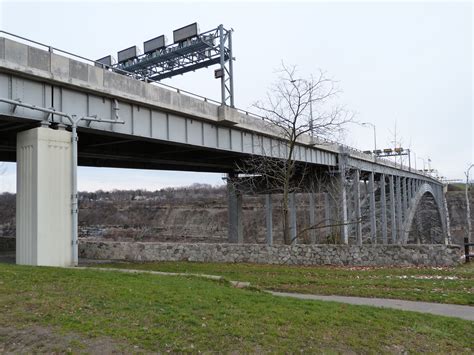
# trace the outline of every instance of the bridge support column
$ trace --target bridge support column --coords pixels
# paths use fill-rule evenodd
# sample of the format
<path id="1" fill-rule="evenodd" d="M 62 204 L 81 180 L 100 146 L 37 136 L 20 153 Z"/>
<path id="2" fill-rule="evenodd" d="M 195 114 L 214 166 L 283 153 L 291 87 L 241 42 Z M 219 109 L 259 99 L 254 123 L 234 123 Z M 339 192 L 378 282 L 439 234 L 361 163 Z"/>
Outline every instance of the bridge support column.
<path id="1" fill-rule="evenodd" d="M 377 242 L 376 220 L 375 199 L 375 193 L 374 174 L 372 171 L 369 175 L 369 203 L 370 225 L 370 235 L 372 243 L 376 244 Z"/>
<path id="2" fill-rule="evenodd" d="M 402 201 L 402 213 L 403 219 L 404 221 L 407 215 L 407 189 L 406 178 L 401 178 L 401 191 L 402 197 L 401 195 Z"/>
<path id="3" fill-rule="evenodd" d="M 397 236 L 396 240 L 397 244 L 402 242 L 402 237 L 404 233 L 403 228 L 403 222 L 402 201 L 401 182 L 401 178 L 398 176 L 396 176 L 396 192 L 395 190 L 396 196 L 396 207 L 397 229 Z"/>
<path id="4" fill-rule="evenodd" d="M 332 227 L 329 225 L 333 224 L 332 217 L 332 206 L 331 199 L 329 193 L 325 192 L 327 193 L 324 193 L 324 209 L 325 229 L 325 235 L 326 237 L 330 237 L 332 233 Z"/>
<path id="5" fill-rule="evenodd" d="M 340 222 L 341 226 L 340 229 L 341 239 L 344 244 L 348 244 L 348 229 L 347 198 L 347 194 L 346 187 L 347 183 L 346 178 L 346 166 L 347 154 L 342 152 L 339 155 L 339 167 L 340 189 Z"/>
<path id="6" fill-rule="evenodd" d="M 355 216 L 356 224 L 355 226 L 356 230 L 356 240 L 358 245 L 362 245 L 362 223 L 361 216 L 360 183 L 360 172 L 361 171 L 357 170 L 355 171 L 354 184 L 355 182 L 354 189 L 355 212 Z"/>
<path id="7" fill-rule="evenodd" d="M 297 244 L 298 242 L 296 236 L 297 238 L 297 230 L 296 203 L 295 199 L 296 200 L 295 194 L 294 192 L 289 194 L 289 204 L 290 224 L 290 232 L 291 244 Z"/>
<path id="8" fill-rule="evenodd" d="M 394 183 L 394 179 L 393 175 L 389 175 L 389 188 L 390 200 L 391 222 L 391 240 L 392 244 L 395 244 L 397 239 L 397 231 L 396 210 L 395 189 Z"/>
<path id="9" fill-rule="evenodd" d="M 381 174 L 380 180 L 381 202 L 381 214 L 382 236 L 382 240 L 383 244 L 387 244 L 387 221 L 386 200 L 386 189 L 385 178 L 385 174 Z"/>
<path id="10" fill-rule="evenodd" d="M 71 207 L 72 185 L 71 174 L 72 170 L 71 133 L 64 130 L 56 130 L 40 127 L 17 133 L 17 181 L 16 212 L 16 264 L 31 265 L 56 266 L 73 266 L 72 247 L 72 218 Z"/>
<path id="11" fill-rule="evenodd" d="M 311 244 L 315 244 L 316 242 L 316 231 L 315 227 L 316 223 L 315 200 L 315 193 L 311 192 L 309 194 L 309 220 L 311 228 L 310 231 L 310 240 Z"/>
<path id="12" fill-rule="evenodd" d="M 407 194 L 408 204 L 407 202 L 408 208 L 410 208 L 412 199 L 412 180 L 411 178 L 407 178 Z"/>
<path id="13" fill-rule="evenodd" d="M 266 194 L 265 197 L 265 201 L 266 221 L 266 244 L 268 245 L 272 245 L 273 243 L 273 233 L 272 212 L 272 198 L 271 194 Z"/>
<path id="14" fill-rule="evenodd" d="M 228 174 L 227 190 L 228 194 L 228 243 L 243 243 L 242 211 L 242 195 L 240 191 L 238 191 L 232 181 L 235 176 L 234 174 Z"/>

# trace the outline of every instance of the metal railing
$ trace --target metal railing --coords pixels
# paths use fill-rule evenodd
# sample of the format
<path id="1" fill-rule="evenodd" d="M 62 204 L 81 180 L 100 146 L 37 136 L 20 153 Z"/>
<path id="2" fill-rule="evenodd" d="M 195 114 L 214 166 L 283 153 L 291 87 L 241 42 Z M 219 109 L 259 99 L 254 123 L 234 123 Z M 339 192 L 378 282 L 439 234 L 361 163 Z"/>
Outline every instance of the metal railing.
<path id="1" fill-rule="evenodd" d="M 357 157 L 377 163 L 381 163 L 385 165 L 390 166 L 397 169 L 416 172 L 415 173 L 435 180 L 436 178 L 424 172 L 413 170 L 412 168 L 402 164 L 398 164 L 390 160 L 384 158 L 380 158 L 373 155 L 365 153 L 361 150 L 326 138 L 317 136 L 316 139 L 322 142 L 322 145 L 334 145 L 341 148 Z M 134 78 L 134 75 L 124 70 L 117 68 L 108 68 L 101 63 L 85 57 L 33 40 L 2 30 L 0 30 L 0 33 L 7 35 L 38 46 L 46 48 L 51 53 L 58 52 L 75 59 L 104 68 L 104 70 L 108 70 Z M 147 79 L 146 83 L 154 84 L 173 91 L 177 93 L 182 94 L 199 99 L 205 102 L 209 102 L 214 104 L 221 105 L 221 102 L 189 91 L 180 89 L 176 87 L 158 81 Z M 260 120 L 266 120 L 266 117 L 251 112 L 240 108 L 234 107 L 239 113 L 252 118 Z"/>

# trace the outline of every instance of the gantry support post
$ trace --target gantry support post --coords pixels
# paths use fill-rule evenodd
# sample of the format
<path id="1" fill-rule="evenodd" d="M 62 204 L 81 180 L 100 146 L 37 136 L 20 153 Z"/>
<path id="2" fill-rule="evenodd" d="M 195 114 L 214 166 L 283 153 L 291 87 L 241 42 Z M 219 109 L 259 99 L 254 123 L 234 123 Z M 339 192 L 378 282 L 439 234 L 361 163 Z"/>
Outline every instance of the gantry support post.
<path id="1" fill-rule="evenodd" d="M 376 220 L 375 196 L 375 194 L 374 173 L 375 172 L 370 172 L 369 177 L 369 211 L 370 217 L 370 235 L 372 243 L 376 244 L 377 242 Z"/>
<path id="2" fill-rule="evenodd" d="M 297 244 L 297 222 L 296 217 L 297 219 L 296 212 L 296 201 L 295 193 L 293 192 L 289 194 L 289 198 L 290 228 L 290 232 L 291 244 Z"/>
<path id="3" fill-rule="evenodd" d="M 400 176 L 396 176 L 396 192 L 395 190 L 396 196 L 396 206 L 397 228 L 397 238 L 396 242 L 398 243 L 402 243 L 403 231 L 403 221 L 402 202 L 401 181 L 401 180 Z"/>
<path id="4" fill-rule="evenodd" d="M 381 174 L 380 180 L 381 202 L 381 214 L 382 234 L 382 238 L 383 244 L 387 244 L 387 226 L 386 195 L 386 194 L 385 174 Z"/>
<path id="5" fill-rule="evenodd" d="M 316 242 L 316 231 L 315 227 L 316 223 L 315 200 L 315 196 L 314 192 L 310 192 L 309 195 L 309 212 L 310 228 L 311 226 L 310 233 L 310 240 L 311 244 L 315 244 Z"/>
<path id="6" fill-rule="evenodd" d="M 395 244 L 397 239 L 397 228 L 396 211 L 396 207 L 394 179 L 393 175 L 389 175 L 389 189 L 390 199 L 391 221 L 391 240 L 392 244 Z"/>
<path id="7" fill-rule="evenodd" d="M 228 199 L 228 243 L 243 243 L 242 211 L 242 196 L 241 192 L 237 190 L 232 180 L 237 176 L 233 172 L 228 175 L 227 185 Z"/>
<path id="8" fill-rule="evenodd" d="M 354 180 L 355 185 L 354 186 L 354 194 L 355 210 L 355 214 L 356 224 L 355 226 L 356 230 L 356 237 L 357 245 L 362 245 L 362 228 L 361 211 L 361 207 L 360 184 L 360 170 L 356 169 L 355 171 Z"/>
<path id="9" fill-rule="evenodd" d="M 266 222 L 266 240 L 265 240 L 267 245 L 272 245 L 273 243 L 273 235 L 272 210 L 272 198 L 271 194 L 266 194 L 265 197 Z"/>

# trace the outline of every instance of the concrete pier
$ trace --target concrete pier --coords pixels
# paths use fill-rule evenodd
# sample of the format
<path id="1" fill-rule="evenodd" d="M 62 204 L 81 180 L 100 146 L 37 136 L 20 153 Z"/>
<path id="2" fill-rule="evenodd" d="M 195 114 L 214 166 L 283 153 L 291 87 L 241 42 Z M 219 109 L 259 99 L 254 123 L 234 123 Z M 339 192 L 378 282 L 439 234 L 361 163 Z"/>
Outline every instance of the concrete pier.
<path id="1" fill-rule="evenodd" d="M 55 130 L 48 128 L 40 127 L 17 133 L 17 199 L 16 222 L 16 264 L 51 266 L 72 266 L 72 230 L 71 197 L 72 192 L 71 175 L 72 162 L 71 149 L 71 133 L 64 130 Z"/>
<path id="2" fill-rule="evenodd" d="M 243 243 L 243 237 L 242 214 L 242 196 L 241 192 L 236 189 L 232 181 L 234 175 L 230 174 L 228 176 L 227 188 L 228 196 L 228 219 L 229 223 L 228 232 L 228 239 L 229 243 Z"/>

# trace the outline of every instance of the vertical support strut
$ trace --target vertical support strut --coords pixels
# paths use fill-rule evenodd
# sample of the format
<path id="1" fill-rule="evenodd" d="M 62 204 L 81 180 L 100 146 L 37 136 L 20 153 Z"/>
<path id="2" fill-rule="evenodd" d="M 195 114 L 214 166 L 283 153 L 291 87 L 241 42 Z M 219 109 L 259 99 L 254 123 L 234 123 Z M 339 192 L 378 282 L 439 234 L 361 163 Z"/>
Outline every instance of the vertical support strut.
<path id="1" fill-rule="evenodd" d="M 451 233 L 450 222 L 449 211 L 446 197 L 447 187 L 446 185 L 446 193 L 445 190 L 444 186 L 443 188 L 443 206 L 445 214 L 446 226 L 445 240 L 445 244 L 451 244 Z"/>
<path id="2" fill-rule="evenodd" d="M 316 222 L 315 213 L 315 195 L 312 191 L 309 194 L 309 210 L 310 228 L 311 226 L 310 233 L 310 240 L 311 244 L 315 244 L 316 242 L 316 233 L 315 226 Z"/>
<path id="3" fill-rule="evenodd" d="M 386 189 L 385 178 L 385 174 L 381 174 L 380 180 L 381 202 L 381 214 L 382 234 L 382 238 L 383 244 L 387 244 L 387 221 L 386 200 Z"/>
<path id="4" fill-rule="evenodd" d="M 296 208 L 295 193 L 293 192 L 289 194 L 289 199 L 290 219 L 290 232 L 291 244 L 297 244 L 297 235 L 296 214 Z"/>
<path id="5" fill-rule="evenodd" d="M 397 228 L 396 213 L 396 209 L 395 192 L 394 179 L 393 175 L 389 175 L 389 189 L 390 199 L 391 221 L 391 240 L 392 244 L 395 244 L 397 239 Z"/>
<path id="6" fill-rule="evenodd" d="M 325 192 L 327 193 L 324 193 L 324 209 L 325 229 L 325 236 L 330 238 L 331 234 L 331 229 L 330 225 L 332 224 L 331 203 L 329 193 Z"/>
<path id="7" fill-rule="evenodd" d="M 220 50 L 220 56 L 221 78 L 221 104 L 224 105 L 226 104 L 226 95 L 225 82 L 226 78 L 225 61 L 225 48 L 224 29 L 222 24 L 218 26 L 219 30 Z"/>
<path id="8" fill-rule="evenodd" d="M 410 208 L 412 199 L 412 191 L 411 184 L 412 180 L 411 178 L 407 178 L 407 197 L 408 201 L 407 204 L 408 208 Z"/>
<path id="9" fill-rule="evenodd" d="M 403 224 L 402 205 L 402 201 L 401 184 L 401 180 L 400 176 L 396 176 L 396 206 L 397 228 L 397 243 L 402 243 L 403 229 Z"/>
<path id="10" fill-rule="evenodd" d="M 232 41 L 232 34 L 233 30 L 232 29 L 228 31 L 228 37 L 229 57 L 229 83 L 230 89 L 229 87 L 230 95 L 230 106 L 234 108 L 234 92 L 233 71 L 233 62 Z"/>
<path id="11" fill-rule="evenodd" d="M 341 151 L 339 155 L 339 160 L 340 194 L 341 201 L 340 205 L 341 209 L 340 215 L 341 231 L 341 239 L 344 244 L 348 244 L 348 227 L 347 223 L 348 219 L 347 212 L 347 204 L 346 181 L 346 162 L 347 154 Z"/>
<path id="12" fill-rule="evenodd" d="M 354 194 L 355 208 L 356 230 L 356 237 L 357 245 L 362 245 L 362 227 L 361 212 L 360 189 L 360 170 L 356 169 L 355 171 L 354 184 L 354 189 L 355 187 Z"/>
<path id="13" fill-rule="evenodd" d="M 234 179 L 236 174 L 232 173 L 228 175 L 227 183 L 228 201 L 228 239 L 229 243 L 243 243 L 242 213 L 242 196 L 241 192 L 237 190 L 232 180 Z"/>
<path id="14" fill-rule="evenodd" d="M 273 243 L 273 233 L 272 212 L 272 198 L 271 194 L 266 194 L 265 197 L 266 220 L 266 244 L 268 245 L 272 245 Z"/>
<path id="15" fill-rule="evenodd" d="M 72 194 L 71 198 L 72 212 L 72 251 L 73 265 L 78 267 L 78 218 L 79 206 L 78 202 L 77 179 L 78 153 L 78 144 L 77 125 L 77 121 L 74 120 L 72 123 L 72 138 L 71 136 L 72 144 L 72 174 L 71 178 L 72 182 Z"/>
<path id="16" fill-rule="evenodd" d="M 401 188 L 402 198 L 402 210 L 403 220 L 405 221 L 407 217 L 407 208 L 408 210 L 407 203 L 407 186 L 406 182 L 407 178 L 401 178 L 401 182 L 402 190 Z"/>
<path id="17" fill-rule="evenodd" d="M 374 176 L 374 172 L 370 172 L 369 177 L 369 199 L 370 221 L 370 235 L 372 243 L 376 244 L 377 242 L 376 220 L 375 199 L 375 191 Z"/>

